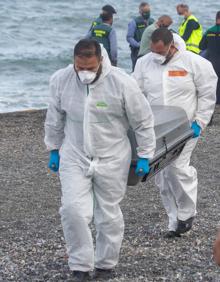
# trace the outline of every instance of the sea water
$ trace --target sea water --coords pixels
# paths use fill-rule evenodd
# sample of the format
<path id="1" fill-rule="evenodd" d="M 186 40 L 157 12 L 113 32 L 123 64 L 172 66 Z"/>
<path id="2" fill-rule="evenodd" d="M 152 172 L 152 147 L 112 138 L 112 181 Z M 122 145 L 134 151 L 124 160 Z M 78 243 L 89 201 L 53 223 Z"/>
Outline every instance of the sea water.
<path id="1" fill-rule="evenodd" d="M 84 0 L 0 0 L 0 112 L 7 112 L 35 108 L 43 108 L 47 107 L 49 94 L 48 87 L 49 78 L 55 71 L 66 66 L 72 62 L 73 48 L 77 41 L 85 36 L 89 28 L 91 23 L 99 14 L 103 5 L 110 4 L 116 8 L 118 14 L 114 16 L 114 26 L 116 30 L 118 39 L 118 66 L 124 68 L 127 72 L 131 71 L 130 53 L 126 38 L 127 26 L 131 18 L 138 15 L 138 6 L 141 1 L 123 0 L 118 1 Z M 209 27 L 214 25 L 216 12 L 220 9 L 220 4 L 215 0 L 205 1 L 195 0 L 186 2 L 195 16 L 197 16 L 205 31 Z M 172 0 L 157 0 L 153 1 L 149 1 L 152 9 L 152 17 L 156 19 L 163 14 L 167 14 L 171 16 L 174 22 L 171 27 L 177 30 L 180 20 L 176 13 L 176 5 L 180 2 Z"/>

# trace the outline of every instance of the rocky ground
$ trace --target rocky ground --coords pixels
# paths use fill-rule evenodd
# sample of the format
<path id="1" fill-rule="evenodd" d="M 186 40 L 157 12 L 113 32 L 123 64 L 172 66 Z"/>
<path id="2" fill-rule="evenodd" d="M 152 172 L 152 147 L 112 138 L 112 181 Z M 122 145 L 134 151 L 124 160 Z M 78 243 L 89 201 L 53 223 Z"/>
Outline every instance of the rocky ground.
<path id="1" fill-rule="evenodd" d="M 60 204 L 60 186 L 57 176 L 48 172 L 47 166 L 48 154 L 43 143 L 43 122 L 45 118 L 45 111 L 3 114 L 0 115 L 0 267 L 0 281 L 71 281 L 71 274 L 68 268 L 65 252 L 65 247 L 58 209 Z M 192 231 L 176 240 L 164 239 L 162 235 L 166 229 L 166 216 L 160 200 L 158 191 L 155 187 L 153 181 L 134 187 L 129 187 L 126 196 L 121 205 L 124 215 L 126 226 L 119 264 L 111 278 L 104 281 L 182 281 L 187 282 L 196 281 L 220 281 L 220 268 L 213 263 L 212 246 L 220 219 L 220 194 L 219 189 L 220 183 L 220 108 L 216 110 L 213 126 L 208 128 L 200 140 L 192 159 L 193 164 L 198 168 L 199 182 L 198 207 L 198 214 Z"/>

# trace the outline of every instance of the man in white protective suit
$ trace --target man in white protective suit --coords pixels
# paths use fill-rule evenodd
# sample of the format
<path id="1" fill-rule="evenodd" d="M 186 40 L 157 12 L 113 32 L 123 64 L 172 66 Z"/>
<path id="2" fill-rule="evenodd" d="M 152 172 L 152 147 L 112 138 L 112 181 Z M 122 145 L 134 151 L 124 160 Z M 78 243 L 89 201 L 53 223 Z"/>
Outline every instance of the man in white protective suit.
<path id="1" fill-rule="evenodd" d="M 173 34 L 168 29 L 160 28 L 153 32 L 151 39 L 152 40 L 151 47 L 152 52 L 140 58 L 137 63 L 134 71 L 133 76 L 137 81 L 142 91 L 147 98 L 151 105 L 161 105 L 178 106 L 184 109 L 192 125 L 194 136 L 185 146 L 179 157 L 168 166 L 156 175 L 156 185 L 159 186 L 163 204 L 166 210 L 169 220 L 168 231 L 165 235 L 166 238 L 180 237 L 180 234 L 187 232 L 191 229 L 193 220 L 196 214 L 197 190 L 197 172 L 195 168 L 190 165 L 190 158 L 198 140 L 199 135 L 208 123 L 213 113 L 215 105 L 215 98 L 217 79 L 215 72 L 211 64 L 205 59 L 191 52 L 182 50 L 180 51 L 176 48 L 173 39 Z"/>
<path id="2" fill-rule="evenodd" d="M 142 175 L 149 172 L 149 159 L 153 157 L 155 146 L 155 138 L 153 116 L 148 102 L 134 79 L 118 68 L 111 66 L 107 53 L 102 57 L 100 45 L 94 39 L 83 39 L 78 42 L 74 49 L 74 64 L 58 71 L 51 77 L 50 84 L 51 99 L 47 113 L 45 125 L 45 144 L 50 151 L 49 168 L 54 171 L 59 171 L 62 189 L 62 204 L 60 210 L 61 218 L 67 249 L 69 267 L 73 272 L 73 281 L 86 281 L 89 276 L 89 272 L 95 268 L 94 277 L 102 276 L 107 277 L 118 261 L 120 249 L 123 237 L 124 227 L 123 217 L 119 204 L 125 193 L 131 158 L 130 142 L 127 136 L 127 131 L 130 125 L 135 132 L 138 145 L 137 152 L 139 157 L 136 170 L 137 175 Z M 92 236 L 89 226 L 93 216 L 96 229 L 96 249 L 94 253 Z"/>

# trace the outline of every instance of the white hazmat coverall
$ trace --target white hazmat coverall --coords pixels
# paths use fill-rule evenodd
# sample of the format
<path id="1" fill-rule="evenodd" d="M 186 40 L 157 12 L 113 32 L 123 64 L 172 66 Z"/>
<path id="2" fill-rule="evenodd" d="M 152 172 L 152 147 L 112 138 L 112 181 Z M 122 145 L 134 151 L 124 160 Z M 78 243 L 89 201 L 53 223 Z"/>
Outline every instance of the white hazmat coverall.
<path id="1" fill-rule="evenodd" d="M 182 38 L 181 36 L 176 33 L 173 33 L 174 46 L 180 51 L 184 51 L 186 50 L 186 46 L 185 42 Z"/>
<path id="2" fill-rule="evenodd" d="M 151 109 L 147 100 L 141 92 L 135 80 L 120 69 L 110 65 L 109 61 L 105 59 L 102 65 L 102 74 L 96 82 L 87 86 L 81 83 L 72 65 L 60 70 L 53 75 L 50 82 L 51 99 L 47 114 L 45 125 L 45 142 L 49 150 L 59 149 L 60 157 L 60 177 L 62 189 L 62 204 L 60 210 L 61 218 L 69 259 L 70 270 L 90 271 L 95 267 L 105 269 L 111 269 L 117 264 L 124 230 L 123 216 L 119 204 L 125 193 L 129 168 L 131 160 L 131 152 L 130 143 L 127 136 L 127 131 L 130 126 L 134 129 L 138 145 L 137 151 L 140 158 L 152 158 L 155 150 L 155 139 L 153 117 Z M 94 255 L 92 236 L 88 224 L 92 221 L 93 214 L 96 228 L 96 250 Z"/>
<path id="3" fill-rule="evenodd" d="M 136 65 L 133 75 L 137 81 L 142 91 L 147 98 L 151 105 L 161 105 L 178 106 L 184 109 L 188 117 L 191 122 L 195 120 L 199 124 L 202 129 L 207 125 L 214 111 L 215 104 L 217 77 L 210 62 L 203 58 L 191 52 L 182 50 L 177 52 L 171 60 L 165 65 L 161 65 L 154 61 L 154 54 L 150 53 L 139 59 Z M 177 226 L 177 219 L 185 221 L 196 214 L 197 188 L 197 173 L 195 168 L 190 165 L 190 157 L 196 145 L 198 138 L 194 138 L 187 142 L 179 157 L 168 166 L 156 175 L 156 183 L 159 187 L 163 203 L 169 218 L 169 231 L 175 231 Z"/>

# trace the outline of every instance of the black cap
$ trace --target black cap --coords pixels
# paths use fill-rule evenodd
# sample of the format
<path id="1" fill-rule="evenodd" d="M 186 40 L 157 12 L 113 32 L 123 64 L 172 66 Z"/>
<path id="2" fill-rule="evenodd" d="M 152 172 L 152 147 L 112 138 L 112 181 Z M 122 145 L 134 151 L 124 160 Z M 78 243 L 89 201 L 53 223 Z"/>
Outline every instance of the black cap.
<path id="1" fill-rule="evenodd" d="M 115 9 L 113 9 L 115 8 L 110 5 L 106 5 L 102 7 L 102 10 L 108 13 L 112 14 L 116 14 L 117 13 Z"/>

